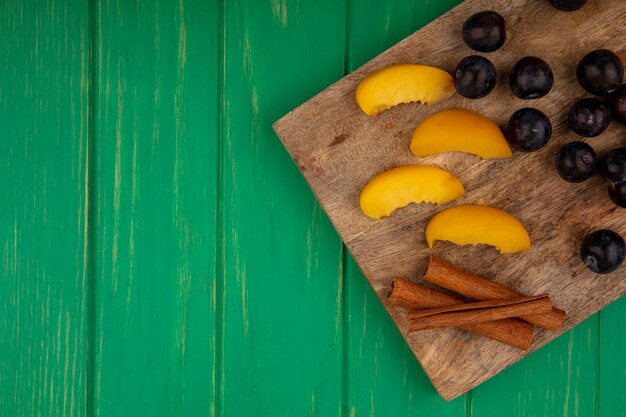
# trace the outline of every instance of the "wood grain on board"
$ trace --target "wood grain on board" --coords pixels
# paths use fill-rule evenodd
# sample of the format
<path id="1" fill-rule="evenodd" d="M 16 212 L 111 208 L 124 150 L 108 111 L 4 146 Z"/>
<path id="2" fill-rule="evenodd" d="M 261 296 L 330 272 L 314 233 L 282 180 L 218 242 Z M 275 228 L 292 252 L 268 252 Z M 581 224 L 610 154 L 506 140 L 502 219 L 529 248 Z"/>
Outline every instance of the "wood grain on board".
<path id="1" fill-rule="evenodd" d="M 448 243 L 438 243 L 434 252 L 453 263 L 529 294 L 549 293 L 555 304 L 568 312 L 568 318 L 561 332 L 538 330 L 531 351 L 537 349 L 622 295 L 626 290 L 625 266 L 603 278 L 587 272 L 572 280 L 571 274 L 579 262 L 577 252 L 582 236 L 595 228 L 610 228 L 626 235 L 626 217 L 623 211 L 610 204 L 604 182 L 598 176 L 583 184 L 569 184 L 560 180 L 553 167 L 554 154 L 562 144 L 577 139 L 566 127 L 566 114 L 573 101 L 587 95 L 576 83 L 574 69 L 581 57 L 594 48 L 609 48 L 623 56 L 626 45 L 626 27 L 620 24 L 626 17 L 626 3 L 616 0 L 589 3 L 583 12 L 568 14 L 557 11 L 544 2 L 495 0 L 491 1 L 468 1 L 396 45 L 296 109 L 275 124 L 276 131 L 367 278 L 392 317 L 439 393 L 446 399 L 451 399 L 476 386 L 528 354 L 511 347 L 451 329 L 408 333 L 402 310 L 386 304 L 385 292 L 390 281 L 396 276 L 418 279 L 430 254 L 424 239 L 424 225 L 435 212 L 454 204 L 473 203 L 493 205 L 512 213 L 526 225 L 533 241 L 533 248 L 526 254 L 500 255 L 495 249 L 484 247 L 457 247 Z M 431 107 L 418 104 L 401 105 L 374 117 L 368 117 L 359 110 L 354 99 L 354 90 L 360 79 L 372 71 L 394 63 L 413 62 L 436 66 L 451 71 L 460 59 L 473 53 L 464 44 L 458 32 L 468 15 L 487 8 L 498 10 L 507 20 L 507 42 L 501 50 L 488 55 L 499 70 L 499 82 L 494 92 L 485 99 L 473 101 L 457 96 Z M 451 153 L 422 158 L 413 157 L 408 148 L 411 133 L 418 123 L 432 113 L 445 108 L 460 107 L 478 111 L 503 126 L 515 110 L 528 106 L 537 107 L 551 118 L 555 130 L 551 142 L 539 152 L 528 154 L 516 153 L 511 160 L 480 160 L 468 154 Z M 412 205 L 381 221 L 372 220 L 361 214 L 357 195 L 370 178 L 385 169 L 406 164 L 428 164 L 452 171 L 466 187 L 467 194 L 456 202 L 444 206 Z M 539 55 L 550 64 L 555 74 L 555 88 L 545 97 L 532 101 L 520 101 L 510 93 L 507 81 L 508 70 L 516 60 L 527 55 Z M 609 148 L 625 144 L 626 127 L 613 123 L 603 135 L 589 141 L 600 155 Z"/>

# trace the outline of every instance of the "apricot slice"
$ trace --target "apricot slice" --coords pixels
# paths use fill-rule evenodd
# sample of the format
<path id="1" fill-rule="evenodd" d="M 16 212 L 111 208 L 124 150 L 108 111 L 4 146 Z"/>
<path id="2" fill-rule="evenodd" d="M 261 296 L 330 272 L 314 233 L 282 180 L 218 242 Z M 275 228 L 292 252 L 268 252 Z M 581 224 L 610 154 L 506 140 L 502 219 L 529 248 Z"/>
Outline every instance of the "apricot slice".
<path id="1" fill-rule="evenodd" d="M 450 173 L 439 168 L 428 166 L 402 166 L 382 172 L 372 179 L 364 188 L 360 195 L 360 206 L 363 212 L 369 217 L 377 219 L 390 215 L 393 211 L 412 203 L 430 202 L 437 204 L 447 203 L 456 199 L 464 194 L 464 188 L 458 179 Z"/>
<path id="2" fill-rule="evenodd" d="M 532 245 L 527 231 L 519 220 L 505 211 L 493 207 L 478 205 L 460 205 L 443 210 L 438 213 L 431 219 L 426 228 L 426 240 L 431 249 L 437 240 L 449 241 L 459 245 L 476 244 L 486 244 L 496 247 L 502 253 L 508 253 L 523 252 L 529 250 Z"/>
<path id="3" fill-rule="evenodd" d="M 485 159 L 494 158 L 510 158 L 512 154 L 506 139 L 497 125 L 489 119 L 475 112 L 463 109 L 448 109 L 433 114 L 421 122 L 414 131 L 410 147 L 412 153 L 419 157 L 445 152 L 456 151 L 470 153 Z"/>
<path id="4" fill-rule="evenodd" d="M 365 114 L 372 116 L 398 104 L 418 101 L 424 104 L 436 103 L 453 95 L 455 91 L 451 75 L 441 69 L 417 64 L 396 64 L 376 71 L 365 77 L 359 84 L 356 91 L 356 101 Z"/>

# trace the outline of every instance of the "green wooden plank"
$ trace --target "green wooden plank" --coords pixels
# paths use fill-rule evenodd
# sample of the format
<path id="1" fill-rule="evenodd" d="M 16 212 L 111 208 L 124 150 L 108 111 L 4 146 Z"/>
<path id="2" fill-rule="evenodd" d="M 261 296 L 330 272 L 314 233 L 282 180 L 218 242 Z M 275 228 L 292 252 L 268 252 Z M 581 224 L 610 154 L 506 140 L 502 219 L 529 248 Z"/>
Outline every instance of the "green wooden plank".
<path id="1" fill-rule="evenodd" d="M 476 417 L 525 416 L 539 417 L 570 416 L 594 416 L 596 411 L 597 348 L 598 334 L 598 316 L 594 315 L 572 330 L 472 391 L 471 415 Z"/>
<path id="2" fill-rule="evenodd" d="M 626 314 L 626 296 L 610 305 L 600 312 L 599 362 L 597 389 L 598 395 L 598 416 L 605 417 L 626 415 L 626 330 L 624 325 Z"/>
<path id="3" fill-rule="evenodd" d="M 215 249 L 217 158 L 217 39 L 218 15 L 215 2 L 196 0 L 160 0 L 155 2 L 97 1 L 95 66 L 97 79 L 96 124 L 96 193 L 97 211 L 95 339 L 95 416 L 184 416 L 215 415 L 216 348 L 215 333 Z"/>
<path id="4" fill-rule="evenodd" d="M 464 416 L 466 411 L 465 395 L 447 404 L 437 394 L 404 340 L 353 260 L 349 256 L 347 264 L 347 300 L 346 304 L 348 325 L 348 363 L 349 407 L 351 416 L 396 416 L 401 415 L 424 416 Z M 431 2 L 399 1 L 388 2 L 353 0 L 351 4 L 348 61 L 351 71 L 458 4 L 458 0 Z"/>
<path id="5" fill-rule="evenodd" d="M 341 76 L 344 68 L 344 6 L 330 0 L 306 2 L 234 0 L 225 2 L 224 137 L 224 207 L 224 283 L 223 416 L 275 416 L 338 415 L 342 405 L 342 299 L 340 240 L 272 129 L 270 124 Z"/>
<path id="6" fill-rule="evenodd" d="M 0 416 L 86 416 L 87 401 L 89 313 L 88 303 L 90 291 L 89 270 L 88 198 L 89 96 L 89 3 L 58 0 L 33 1 L 5 0 L 0 5 L 0 193 L 0 250 L 2 254 L 0 275 Z"/>

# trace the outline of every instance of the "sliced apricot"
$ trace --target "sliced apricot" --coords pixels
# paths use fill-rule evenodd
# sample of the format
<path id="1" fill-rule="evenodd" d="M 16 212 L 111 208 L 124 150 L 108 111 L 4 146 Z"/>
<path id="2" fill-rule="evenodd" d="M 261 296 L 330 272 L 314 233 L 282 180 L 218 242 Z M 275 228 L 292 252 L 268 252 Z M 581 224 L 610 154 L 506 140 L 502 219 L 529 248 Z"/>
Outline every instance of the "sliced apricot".
<path id="1" fill-rule="evenodd" d="M 396 64 L 376 71 L 365 77 L 359 84 L 356 91 L 356 100 L 362 111 L 371 116 L 402 103 L 419 102 L 425 104 L 436 103 L 453 95 L 455 91 L 451 75 L 445 71 L 434 67 L 416 64 Z"/>
<path id="2" fill-rule="evenodd" d="M 513 155 L 504 136 L 498 126 L 488 118 L 475 112 L 463 109 L 448 109 L 433 114 L 425 119 L 418 125 L 413 134 L 410 147 L 412 153 L 419 157 L 445 152 L 456 151 L 470 153 L 485 159 L 494 158 L 508 158 Z"/>
<path id="3" fill-rule="evenodd" d="M 486 244 L 496 247 L 502 253 L 524 252 L 530 249 L 531 243 L 528 233 L 520 221 L 510 214 L 500 209 L 488 206 L 478 205 L 460 205 L 443 210 L 435 215 L 429 222 L 426 228 L 426 240 L 431 249 L 437 240 L 453 242 L 458 245 L 479 244 Z"/>
<path id="4" fill-rule="evenodd" d="M 360 206 L 363 212 L 369 217 L 376 219 L 388 216 L 395 210 L 411 203 L 427 202 L 441 204 L 453 201 L 464 194 L 464 188 L 458 179 L 452 174 L 439 168 L 428 166 L 402 166 L 382 172 L 372 179 L 364 188 L 360 195 Z"/>

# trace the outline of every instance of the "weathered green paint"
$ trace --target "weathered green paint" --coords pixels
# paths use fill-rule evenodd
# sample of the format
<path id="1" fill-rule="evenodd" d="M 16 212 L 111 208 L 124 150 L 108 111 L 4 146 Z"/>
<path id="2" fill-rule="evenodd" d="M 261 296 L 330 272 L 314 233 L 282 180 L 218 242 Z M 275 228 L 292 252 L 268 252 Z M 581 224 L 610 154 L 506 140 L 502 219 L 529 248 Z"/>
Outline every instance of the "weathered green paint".
<path id="1" fill-rule="evenodd" d="M 0 6 L 0 245 L 0 416 L 290 416 L 294 415 L 487 417 L 492 416 L 621 416 L 626 408 L 625 303 L 623 299 L 467 395 L 449 403 L 440 399 L 369 287 L 272 130 L 270 123 L 342 76 L 455 5 L 459 0 L 429 1 L 178 0 L 4 1 Z"/>
<path id="2" fill-rule="evenodd" d="M 590 318 L 542 349 L 473 390 L 472 395 L 471 411 L 473 416 L 546 416 L 596 416 L 597 349 L 598 337 L 597 325 L 598 319 L 597 315 Z"/>
<path id="3" fill-rule="evenodd" d="M 344 5 L 333 1 L 302 2 L 233 0 L 225 2 L 225 63 L 223 85 L 223 254 L 224 303 L 222 383 L 223 397 L 221 410 L 224 416 L 274 416 L 339 415 L 342 404 L 342 297 L 340 240 L 272 129 L 271 124 L 289 110 L 343 75 Z"/>
<path id="4" fill-rule="evenodd" d="M 95 62 L 96 101 L 95 170 L 95 301 L 94 416 L 159 415 L 194 416 L 215 414 L 214 386 L 217 379 L 215 357 L 215 250 L 217 158 L 216 124 L 217 40 L 217 9 L 202 1 L 165 1 L 152 2 L 106 1 L 96 2 Z"/>
<path id="5" fill-rule="evenodd" d="M 598 364 L 597 378 L 595 387 L 598 397 L 598 411 L 597 415 L 601 417 L 620 416 L 626 416 L 626 296 L 605 308 L 598 314 L 600 323 L 599 329 Z"/>
<path id="6" fill-rule="evenodd" d="M 0 4 L 0 255 L 0 416 L 87 416 L 89 305 L 90 298 L 88 222 L 89 66 L 89 16 L 87 3 L 69 4 L 62 0 L 39 1 L 4 0 Z"/>

